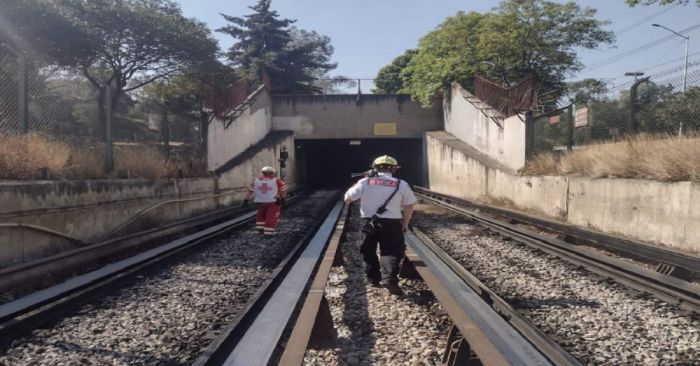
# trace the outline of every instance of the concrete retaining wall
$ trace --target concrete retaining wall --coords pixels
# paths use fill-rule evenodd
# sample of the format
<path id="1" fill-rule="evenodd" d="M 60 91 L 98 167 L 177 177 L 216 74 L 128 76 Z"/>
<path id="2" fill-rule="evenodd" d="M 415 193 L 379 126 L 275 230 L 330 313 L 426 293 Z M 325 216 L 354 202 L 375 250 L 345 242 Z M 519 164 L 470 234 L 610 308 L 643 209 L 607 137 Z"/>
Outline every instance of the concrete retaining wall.
<path id="1" fill-rule="evenodd" d="M 255 177 L 260 176 L 260 168 L 264 166 L 271 166 L 276 168 L 278 172 L 278 176 L 282 177 L 288 185 L 293 186 L 297 185 L 296 172 L 296 161 L 294 143 L 294 135 L 290 132 L 273 132 L 267 137 L 252 149 L 255 151 L 248 151 L 250 156 L 234 166 L 231 170 L 221 173 L 219 184 L 222 189 L 226 188 L 247 187 Z M 289 157 L 286 163 L 286 167 L 282 168 L 278 160 L 282 150 L 287 151 Z"/>
<path id="2" fill-rule="evenodd" d="M 700 252 L 700 207 L 695 203 L 700 202 L 700 185 L 689 182 L 666 183 L 646 180 L 576 178 L 548 176 L 541 177 L 519 176 L 512 171 L 485 156 L 451 134 L 443 132 L 427 132 L 426 141 L 430 189 L 459 197 L 490 202 L 553 218 L 579 226 L 659 244 L 693 252 Z"/>
<path id="3" fill-rule="evenodd" d="M 269 135 L 258 144 L 248 149 L 234 161 L 227 161 L 232 166 L 217 177 L 189 179 L 167 179 L 155 181 L 132 180 L 100 181 L 0 182 L 0 268 L 55 254 L 110 237 L 119 236 L 236 204 L 240 201 L 247 190 L 247 186 L 263 165 L 279 166 L 278 158 L 283 147 L 290 153 L 286 171 L 288 183 L 292 188 L 296 187 L 293 135 L 289 133 L 276 132 Z M 16 223 L 33 225 L 49 229 L 82 241 L 79 243 L 24 227 L 8 227 L 2 223 Z"/>
<path id="4" fill-rule="evenodd" d="M 207 161 L 209 170 L 214 171 L 230 159 L 242 153 L 247 149 L 259 142 L 270 132 L 272 124 L 271 97 L 266 89 L 262 88 L 249 97 L 253 100 L 252 104 L 239 116 L 231 120 L 222 120 L 216 117 L 210 124 L 207 133 Z"/>
<path id="5" fill-rule="evenodd" d="M 293 130 L 297 139 L 353 139 L 376 138 L 422 138 L 423 131 L 443 129 L 442 112 L 438 102 L 430 109 L 421 108 L 420 104 L 403 95 L 363 95 L 359 97 L 355 95 L 276 95 L 272 97 L 273 111 L 273 130 Z"/>
<path id="6" fill-rule="evenodd" d="M 125 225 L 116 235 L 121 235 L 210 211 L 223 206 L 222 202 L 224 198 L 232 200 L 244 192 L 243 188 L 218 191 L 216 178 L 198 178 L 194 179 L 166 179 L 153 182 L 134 180 L 110 181 L 0 182 L 0 223 L 16 223 L 33 225 L 51 230 L 79 240 L 82 244 L 27 228 L 17 227 L 0 227 L 0 267 L 21 262 L 75 248 L 87 243 L 98 241 L 119 227 Z M 207 198 L 217 194 L 229 194 L 225 197 Z M 161 203 L 175 200 L 188 200 L 184 202 Z M 142 215 L 138 215 L 149 208 L 153 208 Z M 139 219 L 131 221 L 135 216 Z"/>
<path id="7" fill-rule="evenodd" d="M 522 168 L 525 163 L 525 125 L 523 116 L 513 116 L 506 118 L 500 113 L 487 105 L 454 82 L 449 97 L 444 99 L 443 107 L 444 111 L 445 130 L 489 157 L 514 170 Z"/>

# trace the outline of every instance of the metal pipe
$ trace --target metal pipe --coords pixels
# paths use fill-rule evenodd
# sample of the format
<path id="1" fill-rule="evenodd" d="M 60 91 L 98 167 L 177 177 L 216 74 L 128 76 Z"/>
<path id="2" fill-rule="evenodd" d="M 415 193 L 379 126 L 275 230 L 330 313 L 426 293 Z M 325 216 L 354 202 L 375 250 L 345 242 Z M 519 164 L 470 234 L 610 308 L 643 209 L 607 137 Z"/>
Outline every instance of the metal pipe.
<path id="1" fill-rule="evenodd" d="M 44 227 L 30 224 L 18 223 L 0 223 L 0 228 L 15 228 L 28 229 L 34 231 L 39 232 L 53 236 L 59 237 L 64 239 L 78 243 L 84 243 L 78 239 L 57 231 Z"/>

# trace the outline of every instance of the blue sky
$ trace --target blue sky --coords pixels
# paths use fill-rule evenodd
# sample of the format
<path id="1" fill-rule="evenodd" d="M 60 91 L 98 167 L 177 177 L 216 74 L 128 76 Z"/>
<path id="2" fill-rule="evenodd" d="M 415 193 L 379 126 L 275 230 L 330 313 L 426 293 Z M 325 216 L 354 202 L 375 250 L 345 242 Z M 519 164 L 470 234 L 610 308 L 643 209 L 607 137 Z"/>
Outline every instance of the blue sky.
<path id="1" fill-rule="evenodd" d="M 333 59 L 339 66 L 332 74 L 360 78 L 373 78 L 378 70 L 405 50 L 416 46 L 419 38 L 434 28 L 446 18 L 460 10 L 486 12 L 499 2 L 494 0 L 430 0 L 273 0 L 272 5 L 283 17 L 296 19 L 298 27 L 309 30 L 314 30 L 331 38 L 335 51 Z M 658 23 L 678 31 L 700 23 L 700 7 L 693 4 L 670 8 L 655 6 L 628 8 L 622 0 L 578 0 L 580 6 L 588 6 L 598 9 L 598 19 L 611 21 L 607 28 L 619 34 L 614 47 L 605 46 L 598 50 L 581 50 L 580 55 L 582 60 L 589 68 L 576 75 L 572 75 L 570 79 L 580 79 L 586 77 L 607 78 L 611 84 L 620 85 L 631 78 L 622 76 L 625 72 L 644 69 L 649 74 L 682 64 L 685 40 L 677 37 L 615 62 L 600 62 L 655 40 L 670 35 L 667 31 L 652 27 L 651 23 Z M 247 7 L 257 0 L 178 0 L 186 16 L 197 18 L 205 22 L 213 29 L 223 26 L 225 22 L 219 13 L 240 16 L 251 12 Z M 700 28 L 690 32 L 690 55 L 700 52 Z M 227 48 L 234 41 L 228 36 L 216 33 L 222 47 Z M 700 59 L 699 54 L 691 57 L 691 61 Z M 647 68 L 664 63 L 656 68 Z"/>

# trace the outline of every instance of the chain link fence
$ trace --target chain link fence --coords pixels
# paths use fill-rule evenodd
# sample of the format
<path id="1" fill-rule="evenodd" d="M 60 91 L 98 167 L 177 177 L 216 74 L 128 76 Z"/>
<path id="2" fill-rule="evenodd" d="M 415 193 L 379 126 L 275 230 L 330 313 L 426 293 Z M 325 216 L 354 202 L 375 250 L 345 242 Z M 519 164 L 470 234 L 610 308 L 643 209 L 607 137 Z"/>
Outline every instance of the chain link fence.
<path id="1" fill-rule="evenodd" d="M 44 178 L 79 179 L 83 178 L 188 176 L 206 174 L 202 160 L 200 117 L 197 111 L 165 108 L 160 102 L 136 93 L 122 96 L 112 115 L 112 134 L 114 141 L 114 164 L 107 164 L 111 153 L 99 132 L 98 91 L 86 78 L 72 70 L 61 68 L 22 56 L 0 43 L 0 179 L 31 179 Z M 148 156 L 151 165 L 143 164 L 144 156 Z M 165 165 L 164 159 L 170 159 Z"/>
<path id="2" fill-rule="evenodd" d="M 630 73 L 629 80 L 612 87 L 603 83 L 599 83 L 582 87 L 569 93 L 573 103 L 545 114 L 534 116 L 533 152 L 574 149 L 578 146 L 604 142 L 613 142 L 642 134 L 665 138 L 669 137 L 680 138 L 697 137 L 700 130 L 700 60 L 677 66 L 645 75 L 640 72 Z"/>
<path id="3" fill-rule="evenodd" d="M 64 99 L 61 90 L 54 82 L 59 70 L 30 59 L 18 56 L 5 47 L 0 46 L 0 137 L 7 138 L 14 135 L 30 133 L 34 133 L 51 142 L 61 141 L 71 128 L 71 112 L 68 104 Z"/>
<path id="4" fill-rule="evenodd" d="M 333 78 L 323 78 L 315 79 L 313 83 L 314 87 L 318 90 L 320 94 L 328 95 L 339 94 L 374 94 L 376 86 L 373 78 L 353 78 L 340 76 Z"/>

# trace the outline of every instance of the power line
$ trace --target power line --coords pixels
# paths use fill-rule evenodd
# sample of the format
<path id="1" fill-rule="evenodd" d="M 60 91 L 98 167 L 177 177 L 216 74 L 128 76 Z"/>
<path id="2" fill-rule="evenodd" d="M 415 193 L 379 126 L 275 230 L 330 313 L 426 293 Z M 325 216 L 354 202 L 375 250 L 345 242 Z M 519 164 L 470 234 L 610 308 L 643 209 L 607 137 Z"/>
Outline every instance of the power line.
<path id="1" fill-rule="evenodd" d="M 621 35 L 630 30 L 640 25 L 644 24 L 654 18 L 664 13 L 669 11 L 674 8 L 678 6 L 678 4 L 675 4 L 664 8 L 660 11 L 649 16 L 620 30 L 616 32 L 615 32 L 617 36 Z"/>
<path id="2" fill-rule="evenodd" d="M 597 62 L 583 69 L 587 71 L 601 67 L 620 60 L 656 46 L 660 44 L 670 40 L 675 39 L 676 35 L 672 34 L 667 36 L 666 36 L 650 42 L 633 49 L 626 51 L 622 53 Z M 694 30 L 700 28 L 700 23 L 679 31 L 678 33 L 686 33 Z"/>
<path id="3" fill-rule="evenodd" d="M 663 70 L 649 76 L 652 81 L 657 80 L 666 76 L 677 74 L 683 71 L 685 64 L 679 65 L 674 67 Z M 615 87 L 610 90 L 619 90 L 627 87 L 633 84 L 632 80 L 615 86 Z M 697 68 L 700 64 L 700 59 L 692 62 L 691 61 L 688 65 L 689 70 Z"/>
<path id="4" fill-rule="evenodd" d="M 641 71 L 646 71 L 663 66 L 674 63 L 679 61 L 683 61 L 686 57 L 681 57 L 670 61 L 658 64 L 652 65 L 638 70 Z M 694 52 L 696 53 L 689 54 L 688 57 L 693 57 L 699 55 L 700 55 L 700 52 Z"/>
<path id="5" fill-rule="evenodd" d="M 683 61 L 685 57 L 681 57 L 672 60 L 657 64 L 652 65 L 642 68 L 635 69 L 637 71 L 646 71 L 678 62 L 679 61 Z M 627 78 L 624 76 L 615 76 L 613 77 L 601 78 L 598 80 L 607 81 L 612 81 L 624 78 Z M 700 61 L 700 60 L 690 60 L 694 56 L 700 55 L 700 52 L 694 52 L 696 53 L 689 54 L 689 62 Z M 680 67 L 682 66 L 677 66 Z"/>

